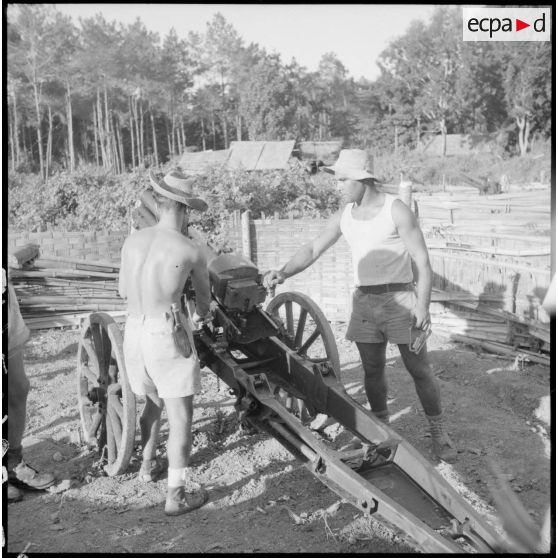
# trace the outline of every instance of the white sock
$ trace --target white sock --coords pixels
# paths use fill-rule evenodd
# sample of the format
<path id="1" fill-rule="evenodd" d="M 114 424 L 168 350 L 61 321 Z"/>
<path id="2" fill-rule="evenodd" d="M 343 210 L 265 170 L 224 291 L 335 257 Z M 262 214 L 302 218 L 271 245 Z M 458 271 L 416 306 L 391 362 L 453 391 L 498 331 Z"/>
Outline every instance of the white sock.
<path id="1" fill-rule="evenodd" d="M 186 468 L 168 468 L 168 487 L 179 487 L 185 485 Z"/>

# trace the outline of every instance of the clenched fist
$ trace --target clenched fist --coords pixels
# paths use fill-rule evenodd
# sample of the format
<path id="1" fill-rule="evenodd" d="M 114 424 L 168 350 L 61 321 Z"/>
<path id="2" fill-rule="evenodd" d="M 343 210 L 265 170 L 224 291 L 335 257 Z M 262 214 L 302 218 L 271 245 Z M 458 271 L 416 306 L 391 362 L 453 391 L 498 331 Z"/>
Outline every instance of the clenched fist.
<path id="1" fill-rule="evenodd" d="M 277 284 L 281 284 L 285 281 L 286 277 L 282 271 L 278 270 L 270 270 L 264 275 L 263 279 L 263 283 L 265 287 L 269 290 L 273 289 Z"/>

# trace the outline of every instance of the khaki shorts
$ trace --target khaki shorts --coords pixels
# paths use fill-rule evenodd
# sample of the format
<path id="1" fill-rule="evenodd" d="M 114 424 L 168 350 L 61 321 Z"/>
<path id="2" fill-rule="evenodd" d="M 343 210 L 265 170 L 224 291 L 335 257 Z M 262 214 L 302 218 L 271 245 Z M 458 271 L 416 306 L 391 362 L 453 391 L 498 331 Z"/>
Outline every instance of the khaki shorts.
<path id="1" fill-rule="evenodd" d="M 397 344 L 410 344 L 410 328 L 413 323 L 413 316 L 412 311 L 416 303 L 416 297 L 414 291 L 400 291 L 378 294 L 365 294 L 357 288 L 353 293 L 352 302 L 352 313 L 345 339 L 355 342 L 370 343 L 380 343 L 388 341 Z"/>
<path id="2" fill-rule="evenodd" d="M 146 395 L 154 392 L 161 398 L 178 398 L 198 394 L 201 390 L 201 375 L 198 357 L 194 347 L 192 355 L 186 358 L 177 351 L 172 336 L 172 321 L 169 314 L 158 317 L 148 317 L 141 316 L 127 316 L 123 346 L 126 370 L 132 391 L 138 395 Z M 186 327 L 193 348 L 194 344 L 193 337 L 188 327 Z"/>

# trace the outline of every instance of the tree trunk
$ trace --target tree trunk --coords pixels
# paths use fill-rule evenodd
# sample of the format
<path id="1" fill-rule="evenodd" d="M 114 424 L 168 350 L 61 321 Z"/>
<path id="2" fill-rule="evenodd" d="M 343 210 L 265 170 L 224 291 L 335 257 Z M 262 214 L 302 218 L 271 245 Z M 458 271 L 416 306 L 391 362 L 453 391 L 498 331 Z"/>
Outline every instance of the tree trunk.
<path id="1" fill-rule="evenodd" d="M 9 131 L 9 139 L 11 154 L 11 163 L 12 171 L 15 172 L 16 166 L 16 162 L 15 145 L 14 147 L 15 139 L 13 119 L 9 117 L 11 111 L 8 111 Z"/>
<path id="2" fill-rule="evenodd" d="M 236 131 L 237 141 L 242 141 L 242 116 L 238 113 L 237 112 L 236 119 Z"/>
<path id="3" fill-rule="evenodd" d="M 120 121 L 120 117 L 118 117 L 117 120 L 116 134 L 118 143 L 119 153 L 121 164 L 121 172 L 124 173 L 126 169 L 126 166 L 124 154 L 124 150 L 122 138 L 123 138 L 122 128 L 122 124 Z"/>
<path id="4" fill-rule="evenodd" d="M 48 123 L 49 125 L 48 130 L 47 143 L 46 158 L 45 175 L 45 179 L 48 180 L 48 179 L 52 165 L 52 113 L 50 105 L 48 107 Z"/>
<path id="5" fill-rule="evenodd" d="M 222 103 L 222 125 L 223 131 L 224 149 L 228 149 L 229 142 L 228 139 L 227 116 L 226 104 L 225 95 L 225 88 L 224 83 L 223 76 L 221 76 L 221 81 Z"/>
<path id="6" fill-rule="evenodd" d="M 153 146 L 153 153 L 155 160 L 155 164 L 158 169 L 159 166 L 157 148 L 156 132 L 155 127 L 154 118 L 152 110 L 150 110 L 150 115 L 152 128 Z"/>
<path id="7" fill-rule="evenodd" d="M 211 122 L 212 127 L 213 145 L 213 150 L 216 150 L 216 131 L 214 114 L 212 111 Z"/>
<path id="8" fill-rule="evenodd" d="M 75 163 L 75 156 L 73 134 L 73 116 L 71 98 L 71 92 L 69 80 L 67 78 L 66 82 L 67 96 L 67 107 L 66 111 L 67 115 L 68 142 L 68 144 L 70 173 L 74 171 L 76 166 Z"/>
<path id="9" fill-rule="evenodd" d="M 99 90 L 97 88 L 97 120 L 99 140 L 103 168 L 108 168 L 108 159 L 106 151 L 106 147 L 105 132 L 103 124 L 102 110 L 100 94 Z"/>
<path id="10" fill-rule="evenodd" d="M 138 100 L 134 96 L 133 103 L 134 114 L 135 128 L 136 139 L 137 157 L 137 165 L 139 166 L 141 162 L 140 138 L 139 119 L 139 113 Z"/>
<path id="11" fill-rule="evenodd" d="M 397 154 L 398 148 L 398 127 L 396 124 L 394 127 L 394 152 L 396 152 Z"/>
<path id="12" fill-rule="evenodd" d="M 445 123 L 445 118 L 442 118 L 440 122 L 440 129 L 442 136 L 442 156 L 445 157 L 446 155 L 447 145 L 447 131 Z"/>
<path id="13" fill-rule="evenodd" d="M 169 128 L 169 121 L 168 117 L 169 116 L 165 117 L 165 123 L 167 140 L 169 156 L 169 161 L 172 153 L 172 146 L 170 133 Z"/>
<path id="14" fill-rule="evenodd" d="M 114 120 L 112 114 L 108 121 L 108 130 L 109 144 L 112 162 L 111 167 L 117 174 L 121 172 L 118 154 L 118 147 L 116 142 L 116 138 L 114 130 Z"/>
<path id="15" fill-rule="evenodd" d="M 183 152 L 182 140 L 181 139 L 180 127 L 181 126 L 177 125 L 175 131 L 176 129 L 176 135 L 178 151 L 178 156 L 180 156 Z"/>
<path id="16" fill-rule="evenodd" d="M 141 153 L 141 157 L 140 161 L 142 165 L 145 165 L 145 157 L 144 134 L 144 115 L 143 104 L 140 100 L 138 103 L 138 110 L 140 118 L 140 139 Z"/>
<path id="17" fill-rule="evenodd" d="M 516 117 L 516 122 L 519 128 L 518 135 L 518 141 L 520 152 L 520 156 L 523 157 L 527 154 L 529 131 L 530 125 L 526 117 L 522 116 L 523 117 Z"/>
<path id="18" fill-rule="evenodd" d="M 113 152 L 113 136 L 111 132 L 111 121 L 108 108 L 108 99 L 106 82 L 106 78 L 104 78 L 103 87 L 104 85 L 104 94 L 105 116 L 105 129 L 106 133 L 105 138 L 106 143 L 107 163 L 108 168 L 114 169 Z"/>
<path id="19" fill-rule="evenodd" d="M 99 166 L 99 154 L 98 141 L 99 143 L 98 132 L 97 119 L 95 103 L 93 103 L 93 114 L 94 136 L 95 151 L 96 159 L 96 165 Z"/>
<path id="20" fill-rule="evenodd" d="M 182 148 L 182 152 L 183 154 L 186 150 L 186 137 L 184 125 L 184 121 L 183 116 L 181 116 L 180 121 L 181 136 L 183 149 Z"/>
<path id="21" fill-rule="evenodd" d="M 132 169 L 136 168 L 135 156 L 135 152 L 134 131 L 134 122 L 133 113 L 134 115 L 133 106 L 133 101 L 132 97 L 129 97 L 130 122 L 130 131 L 131 145 L 132 165 Z"/>
<path id="22" fill-rule="evenodd" d="M 202 147 L 203 151 L 206 151 L 205 131 L 204 126 L 204 120 L 205 119 L 201 118 L 201 124 L 202 142 Z"/>
<path id="23" fill-rule="evenodd" d="M 172 147 L 171 151 L 172 157 L 176 154 L 175 131 L 175 123 L 176 117 L 174 113 L 172 114 L 171 127 L 171 131 Z"/>
<path id="24" fill-rule="evenodd" d="M 14 116 L 13 120 L 14 124 L 14 136 L 15 158 L 15 164 L 17 168 L 21 161 L 21 156 L 19 134 L 19 122 L 17 108 L 17 94 L 14 88 L 13 95 L 13 108 Z"/>
<path id="25" fill-rule="evenodd" d="M 33 81 L 34 97 L 37 122 L 37 143 L 39 156 L 40 172 L 41 177 L 44 178 L 44 170 L 43 149 L 42 144 L 41 121 L 41 117 L 39 103 L 39 89 L 35 78 Z"/>
<path id="26" fill-rule="evenodd" d="M 417 149 L 420 145 L 421 125 L 421 119 L 419 115 L 416 120 L 417 121 L 416 134 L 416 147 Z"/>

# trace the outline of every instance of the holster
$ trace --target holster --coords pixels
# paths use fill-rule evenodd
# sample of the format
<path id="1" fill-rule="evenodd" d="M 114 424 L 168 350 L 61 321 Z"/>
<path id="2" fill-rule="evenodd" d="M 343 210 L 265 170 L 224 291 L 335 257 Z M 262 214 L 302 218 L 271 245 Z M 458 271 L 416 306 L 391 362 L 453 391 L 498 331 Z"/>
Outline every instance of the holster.
<path id="1" fill-rule="evenodd" d="M 190 357 L 192 355 L 193 351 L 188 333 L 180 317 L 180 310 L 177 305 L 173 304 L 171 308 L 172 328 L 172 335 L 175 346 L 179 353 L 186 358 Z"/>

